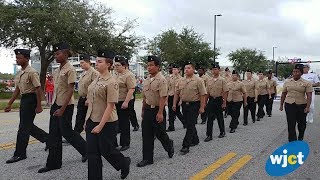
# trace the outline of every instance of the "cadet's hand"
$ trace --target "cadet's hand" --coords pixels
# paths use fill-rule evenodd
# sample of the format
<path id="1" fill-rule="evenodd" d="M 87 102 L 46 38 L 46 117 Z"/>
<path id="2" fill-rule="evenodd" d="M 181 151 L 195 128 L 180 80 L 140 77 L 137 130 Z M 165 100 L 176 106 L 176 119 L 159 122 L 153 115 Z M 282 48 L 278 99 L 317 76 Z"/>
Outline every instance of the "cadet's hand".
<path id="1" fill-rule="evenodd" d="M 11 105 L 7 105 L 4 110 L 6 112 L 10 112 L 12 108 Z"/>
<path id="2" fill-rule="evenodd" d="M 173 105 L 172 108 L 173 111 L 176 111 L 176 105 Z"/>
<path id="3" fill-rule="evenodd" d="M 121 109 L 127 109 L 128 107 L 128 102 L 124 101 L 121 107 Z"/>
<path id="4" fill-rule="evenodd" d="M 94 129 L 90 132 L 94 134 L 99 134 L 101 131 L 103 127 L 104 126 L 101 126 L 100 124 L 94 127 Z"/>
<path id="5" fill-rule="evenodd" d="M 226 108 L 226 104 L 225 101 L 222 105 L 222 109 L 225 109 Z"/>
<path id="6" fill-rule="evenodd" d="M 255 97 L 254 102 L 257 102 L 259 100 L 256 98 Z"/>
<path id="7" fill-rule="evenodd" d="M 83 128 L 86 132 L 86 122 L 87 124 L 86 120 L 83 126 Z"/>
<path id="8" fill-rule="evenodd" d="M 306 107 L 304 110 L 304 113 L 309 113 L 310 112 L 310 108 Z"/>
<path id="9" fill-rule="evenodd" d="M 157 122 L 159 123 L 163 122 L 163 112 L 158 112 L 156 118 Z"/>
<path id="10" fill-rule="evenodd" d="M 183 105 L 182 104 L 182 101 L 179 101 L 179 106 Z"/>
<path id="11" fill-rule="evenodd" d="M 143 120 L 144 112 L 144 110 L 142 108 L 141 115 L 142 120 Z"/>
<path id="12" fill-rule="evenodd" d="M 247 102 L 244 102 L 244 107 L 246 107 L 248 105 Z"/>
<path id="13" fill-rule="evenodd" d="M 85 106 L 88 106 L 89 102 L 88 98 L 85 102 Z"/>
<path id="14" fill-rule="evenodd" d="M 272 96 L 270 94 L 269 99 L 272 99 Z"/>
<path id="15" fill-rule="evenodd" d="M 165 104 L 165 106 L 168 106 L 168 101 L 166 101 Z"/>
<path id="16" fill-rule="evenodd" d="M 61 117 L 63 114 L 65 110 L 61 108 L 59 108 L 59 109 L 55 111 L 53 115 L 59 117 Z"/>
<path id="17" fill-rule="evenodd" d="M 35 111 L 37 114 L 42 112 L 43 110 L 42 106 L 38 106 L 40 107 L 36 107 Z"/>
<path id="18" fill-rule="evenodd" d="M 283 106 L 280 106 L 279 110 L 282 111 L 283 111 Z"/>
<path id="19" fill-rule="evenodd" d="M 199 114 L 201 114 L 205 112 L 204 108 L 200 108 L 199 110 Z"/>

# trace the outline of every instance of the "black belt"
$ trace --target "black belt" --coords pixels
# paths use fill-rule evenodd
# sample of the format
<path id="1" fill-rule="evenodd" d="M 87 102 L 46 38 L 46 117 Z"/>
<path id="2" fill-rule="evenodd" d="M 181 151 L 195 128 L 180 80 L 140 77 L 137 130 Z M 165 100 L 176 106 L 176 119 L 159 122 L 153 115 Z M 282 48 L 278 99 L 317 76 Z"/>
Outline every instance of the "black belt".
<path id="1" fill-rule="evenodd" d="M 81 98 L 86 99 L 86 96 L 82 96 L 78 97 Z"/>
<path id="2" fill-rule="evenodd" d="M 182 104 L 191 105 L 196 104 L 201 102 L 199 101 L 182 101 Z"/>
<path id="3" fill-rule="evenodd" d="M 151 105 L 146 104 L 145 107 L 145 108 L 154 109 L 159 108 L 159 106 Z"/>
<path id="4" fill-rule="evenodd" d="M 23 97 L 33 96 L 37 94 L 35 93 L 26 93 L 21 95 Z"/>
<path id="5" fill-rule="evenodd" d="M 221 96 L 215 97 L 211 96 L 210 95 L 209 99 L 219 99 L 223 97 Z"/>

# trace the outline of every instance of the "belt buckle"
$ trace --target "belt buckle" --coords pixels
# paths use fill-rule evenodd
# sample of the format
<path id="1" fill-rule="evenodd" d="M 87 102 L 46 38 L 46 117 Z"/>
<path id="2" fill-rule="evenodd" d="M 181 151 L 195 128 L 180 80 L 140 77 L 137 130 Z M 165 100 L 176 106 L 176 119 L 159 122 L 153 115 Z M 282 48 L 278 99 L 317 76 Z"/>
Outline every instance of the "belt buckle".
<path id="1" fill-rule="evenodd" d="M 155 108 L 155 105 L 151 105 L 151 108 Z"/>
<path id="2" fill-rule="evenodd" d="M 189 105 L 189 102 L 186 102 L 186 105 Z"/>

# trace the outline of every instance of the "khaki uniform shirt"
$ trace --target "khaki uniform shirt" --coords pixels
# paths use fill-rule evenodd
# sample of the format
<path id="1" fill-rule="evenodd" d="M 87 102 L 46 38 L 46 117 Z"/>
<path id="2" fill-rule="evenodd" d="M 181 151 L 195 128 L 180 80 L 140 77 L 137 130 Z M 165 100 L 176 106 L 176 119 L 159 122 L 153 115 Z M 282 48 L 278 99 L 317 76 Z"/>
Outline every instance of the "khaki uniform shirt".
<path id="1" fill-rule="evenodd" d="M 249 80 L 243 80 L 242 82 L 244 83 L 248 97 L 254 97 L 254 98 L 256 97 L 255 90 L 258 90 L 257 81 L 253 79 Z"/>
<path id="2" fill-rule="evenodd" d="M 224 77 L 227 83 L 231 82 L 232 80 L 232 76 L 230 75 L 231 76 L 227 76 L 225 75 Z"/>
<path id="3" fill-rule="evenodd" d="M 86 120 L 90 119 L 94 122 L 100 122 L 107 107 L 107 103 L 117 103 L 118 101 L 119 92 L 119 88 L 118 84 L 111 74 L 109 74 L 104 76 L 100 75 L 89 85 L 88 90 L 88 97 L 87 95 L 88 102 L 88 108 L 86 116 Z M 116 108 L 114 105 L 114 107 L 111 114 L 109 120 L 108 118 L 107 122 L 113 122 L 118 120 L 117 111 L 116 113 Z"/>
<path id="4" fill-rule="evenodd" d="M 179 73 L 177 76 L 172 75 L 169 79 L 168 82 L 168 95 L 170 96 L 174 96 L 175 90 L 176 85 L 178 81 L 182 78 Z"/>
<path id="5" fill-rule="evenodd" d="M 179 94 L 180 99 L 185 102 L 191 102 L 200 101 L 200 96 L 208 94 L 207 93 L 205 86 L 205 85 L 202 79 L 193 75 L 193 77 L 192 78 L 188 78 L 184 77 L 180 79 L 176 85 L 176 93 Z"/>
<path id="6" fill-rule="evenodd" d="M 210 76 L 209 76 L 205 74 L 200 77 L 204 82 L 205 87 L 207 84 L 207 82 L 210 78 Z"/>
<path id="7" fill-rule="evenodd" d="M 20 92 L 20 94 L 34 93 L 36 88 L 37 87 L 41 86 L 40 83 L 39 76 L 36 70 L 29 65 L 24 69 L 26 70 L 19 71 L 16 76 L 14 82 L 15 80 L 15 86 L 19 88 Z"/>
<path id="8" fill-rule="evenodd" d="M 130 89 L 135 89 L 136 85 L 136 80 L 134 75 L 131 71 L 127 70 L 126 70 L 122 73 L 118 73 L 115 77 L 115 78 L 119 85 L 119 97 L 118 101 L 125 101 L 127 94 Z M 133 99 L 133 96 L 130 98 Z"/>
<path id="9" fill-rule="evenodd" d="M 98 75 L 99 73 L 92 67 L 89 68 L 89 69 L 82 74 L 79 80 L 78 87 L 78 92 L 79 96 L 84 97 L 86 97 L 88 92 L 88 87 L 95 79 Z"/>
<path id="10" fill-rule="evenodd" d="M 233 81 L 228 83 L 228 87 L 229 91 L 227 100 L 228 102 L 232 101 L 235 102 L 239 102 L 243 101 L 243 94 L 246 93 L 245 85 L 240 81 L 239 80 L 237 81 Z"/>
<path id="11" fill-rule="evenodd" d="M 223 93 L 228 91 L 227 84 L 225 80 L 225 79 L 220 76 L 218 78 L 210 77 L 212 78 L 208 79 L 206 87 L 208 93 L 210 97 L 211 96 L 215 98 L 221 96 L 223 96 Z"/>
<path id="12" fill-rule="evenodd" d="M 143 88 L 142 92 L 147 104 L 151 106 L 159 106 L 160 98 L 161 97 L 166 97 L 168 94 L 168 87 L 167 82 L 165 78 L 162 74 L 161 72 L 158 72 L 155 77 L 152 77 L 151 79 L 150 74 L 147 79 L 144 80 L 143 84 Z"/>
<path id="13" fill-rule="evenodd" d="M 65 102 L 67 94 L 68 88 L 69 88 L 69 84 L 75 83 L 76 79 L 76 71 L 74 67 L 72 66 L 70 62 L 67 62 L 61 69 L 59 68 L 55 71 L 53 75 L 54 79 L 54 91 L 53 102 L 55 102 L 58 106 L 62 106 Z M 74 97 L 72 94 L 72 96 L 68 104 L 68 105 L 73 104 L 74 104 Z"/>
<path id="14" fill-rule="evenodd" d="M 265 80 L 257 80 L 258 91 L 258 95 L 264 95 L 268 94 L 268 91 L 266 90 L 270 89 L 270 87 L 269 83 Z"/>
<path id="15" fill-rule="evenodd" d="M 291 104 L 295 103 L 298 104 L 305 104 L 307 103 L 306 94 L 308 92 L 313 92 L 312 84 L 302 78 L 296 81 L 293 78 L 291 79 L 286 80 L 283 86 L 283 92 L 287 92 L 287 95 L 285 99 L 285 102 Z"/>
<path id="16" fill-rule="evenodd" d="M 278 84 L 276 83 L 278 82 L 272 79 L 269 80 L 267 77 L 267 81 L 270 86 L 270 90 L 271 94 L 277 93 L 275 92 L 275 88 L 276 88 Z"/>

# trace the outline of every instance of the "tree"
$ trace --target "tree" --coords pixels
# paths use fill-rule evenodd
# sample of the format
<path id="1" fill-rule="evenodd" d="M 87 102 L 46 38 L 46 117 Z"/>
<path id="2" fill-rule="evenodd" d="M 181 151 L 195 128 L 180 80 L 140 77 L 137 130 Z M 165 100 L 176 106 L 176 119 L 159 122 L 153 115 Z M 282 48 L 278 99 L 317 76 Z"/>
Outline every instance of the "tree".
<path id="1" fill-rule="evenodd" d="M 282 57 L 277 60 L 278 63 L 287 63 L 289 64 L 279 64 L 278 67 L 278 73 L 277 71 L 278 77 L 282 78 L 286 78 L 290 76 L 292 73 L 293 67 L 294 69 L 294 64 L 291 63 L 288 63 L 288 59 L 287 57 Z M 275 61 L 270 61 L 270 66 L 274 67 L 272 68 L 275 73 L 276 67 L 275 69 L 276 63 Z"/>
<path id="2" fill-rule="evenodd" d="M 163 32 L 150 40 L 146 48 L 149 54 L 160 56 L 166 67 L 169 63 L 174 63 L 181 67 L 185 66 L 184 65 L 185 61 L 190 61 L 205 67 L 207 67 L 213 62 L 209 59 L 213 58 L 214 54 L 219 55 L 218 51 L 214 51 L 210 48 L 210 44 L 205 42 L 204 41 L 201 35 L 200 35 L 191 28 L 183 28 L 181 32 L 179 33 L 172 29 Z"/>
<path id="3" fill-rule="evenodd" d="M 234 69 L 240 73 L 244 73 L 248 69 L 252 70 L 253 72 L 257 72 L 261 70 L 263 71 L 267 70 L 268 65 L 268 61 L 262 52 L 255 49 L 242 48 L 235 51 L 233 51 L 229 54 L 228 55 L 229 60 L 233 63 L 233 67 L 236 68 Z"/>
<path id="4" fill-rule="evenodd" d="M 60 41 L 68 42 L 75 53 L 85 53 L 94 54 L 98 48 L 111 48 L 119 54 L 124 55 L 130 58 L 140 45 L 142 38 L 138 37 L 131 33 L 135 23 L 131 21 L 116 22 L 111 18 L 112 10 L 100 4 L 91 5 L 88 0 L 17 0 L 11 1 L 0 0 L 0 41 L 3 46 L 8 47 L 15 47 L 20 43 L 31 48 L 36 47 L 40 54 L 41 64 L 41 70 L 40 77 L 42 88 L 44 88 L 45 78 L 48 66 L 53 60 L 52 45 Z"/>

